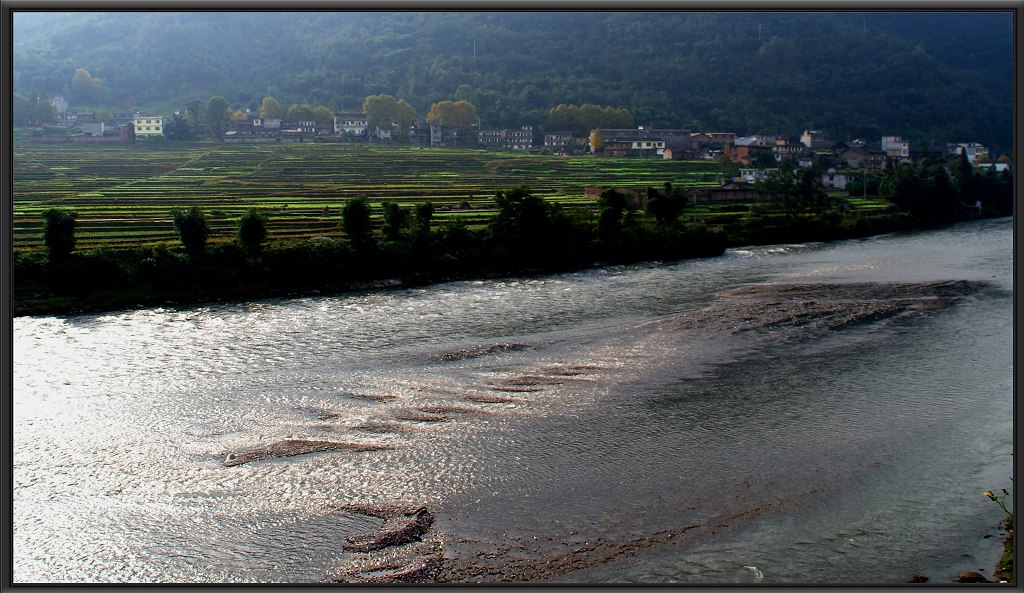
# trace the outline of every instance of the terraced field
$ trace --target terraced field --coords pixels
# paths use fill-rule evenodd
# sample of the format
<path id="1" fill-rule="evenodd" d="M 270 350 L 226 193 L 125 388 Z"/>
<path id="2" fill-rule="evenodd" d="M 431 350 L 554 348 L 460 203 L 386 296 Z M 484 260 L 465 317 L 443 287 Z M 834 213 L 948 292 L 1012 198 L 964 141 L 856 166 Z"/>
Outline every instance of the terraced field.
<path id="1" fill-rule="evenodd" d="M 42 212 L 55 206 L 77 211 L 76 239 L 79 247 L 148 245 L 176 239 L 170 217 L 171 209 L 199 205 L 209 217 L 213 241 L 233 238 L 240 214 L 253 207 L 265 209 L 271 239 L 337 234 L 341 207 L 350 199 L 363 196 L 376 205 L 386 200 L 410 205 L 433 201 L 438 221 L 458 215 L 470 225 L 485 224 L 493 214 L 495 192 L 522 184 L 552 202 L 568 205 L 592 204 L 584 198 L 584 186 L 659 186 L 666 182 L 689 187 L 715 184 L 717 163 L 529 155 L 516 153 L 353 144 L 236 145 L 161 143 L 111 146 L 39 145 L 16 142 L 14 149 L 14 239 L 16 251 L 42 247 Z"/>

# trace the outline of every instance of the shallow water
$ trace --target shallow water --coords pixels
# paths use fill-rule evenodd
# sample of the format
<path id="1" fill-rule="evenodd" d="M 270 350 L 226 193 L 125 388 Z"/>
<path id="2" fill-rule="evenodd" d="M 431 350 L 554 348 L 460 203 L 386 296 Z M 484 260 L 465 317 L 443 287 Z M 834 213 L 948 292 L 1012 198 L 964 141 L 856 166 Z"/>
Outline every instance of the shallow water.
<path id="1" fill-rule="evenodd" d="M 961 569 L 990 573 L 999 549 L 995 528 L 1002 512 L 980 492 L 1010 486 L 1012 435 L 1012 230 L 1009 218 L 841 243 L 754 247 L 696 261 L 603 268 L 562 275 L 511 280 L 458 282 L 422 288 L 176 309 L 146 309 L 98 315 L 17 318 L 14 325 L 14 582 L 318 582 L 355 557 L 342 549 L 346 537 L 378 527 L 379 520 L 332 507 L 351 503 L 427 505 L 437 517 L 429 538 L 470 580 L 549 579 L 565 582 L 903 582 L 914 570 L 946 583 Z M 763 332 L 723 330 L 733 311 L 720 293 L 758 283 L 928 282 L 969 279 L 981 287 L 946 308 L 824 332 L 793 324 Z M 224 467 L 227 453 L 266 446 L 281 439 L 314 439 L 393 446 L 377 452 L 332 451 Z M 497 575 L 465 569 L 487 564 Z M 424 422 L 424 408 L 441 416 Z"/>

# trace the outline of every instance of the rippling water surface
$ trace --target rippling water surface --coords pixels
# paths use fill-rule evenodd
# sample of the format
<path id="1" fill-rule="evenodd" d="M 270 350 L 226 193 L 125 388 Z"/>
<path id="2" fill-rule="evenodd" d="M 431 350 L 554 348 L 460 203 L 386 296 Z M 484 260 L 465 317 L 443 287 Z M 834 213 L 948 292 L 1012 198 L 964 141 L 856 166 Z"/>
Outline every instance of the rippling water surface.
<path id="1" fill-rule="evenodd" d="M 470 565 L 485 552 L 495 567 L 531 578 L 573 582 L 902 582 L 915 570 L 947 582 L 960 570 L 990 570 L 998 552 L 999 509 L 979 493 L 1010 485 L 1012 434 L 1012 227 L 1008 219 L 847 242 L 733 249 L 721 257 L 670 264 L 646 264 L 527 279 L 452 283 L 423 288 L 198 307 L 145 309 L 98 315 L 17 318 L 14 325 L 14 577 L 16 582 L 309 582 L 322 580 L 353 556 L 342 549 L 346 537 L 377 528 L 379 520 L 336 508 L 348 504 L 426 504 L 437 516 L 431 536 L 449 558 Z M 709 322 L 725 290 L 761 283 L 926 282 L 967 279 L 982 286 L 950 307 L 886 323 L 867 323 L 818 335 L 795 324 L 777 332 L 724 331 Z M 390 447 L 374 451 L 330 451 L 224 467 L 225 455 L 287 439 L 325 440 Z"/>

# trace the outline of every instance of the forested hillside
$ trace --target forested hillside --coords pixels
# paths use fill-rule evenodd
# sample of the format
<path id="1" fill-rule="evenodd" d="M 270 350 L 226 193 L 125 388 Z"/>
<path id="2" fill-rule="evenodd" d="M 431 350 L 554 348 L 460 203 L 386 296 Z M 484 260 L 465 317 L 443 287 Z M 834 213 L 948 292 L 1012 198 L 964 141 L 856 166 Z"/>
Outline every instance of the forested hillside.
<path id="1" fill-rule="evenodd" d="M 180 108 L 191 99 L 222 95 L 235 107 L 258 108 L 263 97 L 271 94 L 283 104 L 309 102 L 338 111 L 359 110 L 367 95 L 386 93 L 406 99 L 422 116 L 435 101 L 464 99 L 473 103 L 486 126 L 544 125 L 548 111 L 555 105 L 592 103 L 630 109 L 638 123 L 750 134 L 765 131 L 794 135 L 811 125 L 838 139 L 900 134 L 914 142 L 978 141 L 991 146 L 995 154 L 1012 151 L 1012 22 L 1009 13 L 626 13 L 604 12 L 532 13 L 186 13 L 150 12 L 142 13 L 15 13 L 14 90 L 26 96 L 34 86 L 40 92 L 65 95 L 73 107 L 99 105 L 167 111 Z M 85 68 L 93 78 L 73 84 L 75 70 Z"/>

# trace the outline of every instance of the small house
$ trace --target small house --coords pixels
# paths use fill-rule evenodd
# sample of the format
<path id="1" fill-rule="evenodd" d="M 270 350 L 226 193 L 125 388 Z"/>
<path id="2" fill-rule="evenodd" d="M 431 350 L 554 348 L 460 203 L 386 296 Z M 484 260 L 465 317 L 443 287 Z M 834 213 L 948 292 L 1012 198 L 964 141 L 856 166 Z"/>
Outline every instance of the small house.
<path id="1" fill-rule="evenodd" d="M 829 168 L 822 176 L 821 181 L 823 186 L 830 189 L 841 190 L 846 190 L 847 188 L 848 179 L 846 174 L 838 172 L 833 168 Z"/>

